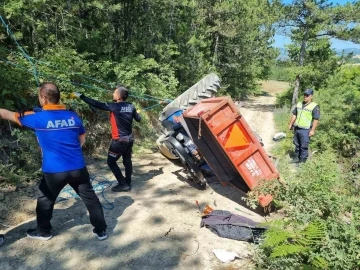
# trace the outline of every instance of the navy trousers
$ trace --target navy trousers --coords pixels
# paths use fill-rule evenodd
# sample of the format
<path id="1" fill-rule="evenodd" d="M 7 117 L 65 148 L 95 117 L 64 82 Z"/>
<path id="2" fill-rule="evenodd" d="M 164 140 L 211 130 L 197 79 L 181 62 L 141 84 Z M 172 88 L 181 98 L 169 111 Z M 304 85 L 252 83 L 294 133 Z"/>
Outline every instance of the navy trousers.
<path id="1" fill-rule="evenodd" d="M 293 142 L 295 146 L 295 159 L 297 159 L 302 162 L 305 162 L 308 157 L 308 152 L 310 139 L 309 134 L 310 129 L 303 129 L 295 127 L 294 133 Z"/>
<path id="2" fill-rule="evenodd" d="M 110 144 L 109 150 L 108 152 L 107 163 L 112 172 L 120 185 L 131 185 L 132 167 L 132 158 L 131 160 L 132 154 L 133 140 L 128 141 L 120 141 L 112 140 Z M 117 164 L 117 162 L 122 155 L 123 159 L 123 164 L 125 168 L 125 178 L 121 171 L 121 170 Z"/>

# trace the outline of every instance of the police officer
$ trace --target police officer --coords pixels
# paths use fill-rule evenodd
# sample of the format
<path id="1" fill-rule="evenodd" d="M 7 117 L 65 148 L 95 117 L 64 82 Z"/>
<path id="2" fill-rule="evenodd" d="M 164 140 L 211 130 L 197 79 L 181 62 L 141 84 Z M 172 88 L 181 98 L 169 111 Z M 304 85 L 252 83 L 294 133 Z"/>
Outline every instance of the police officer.
<path id="1" fill-rule="evenodd" d="M 294 133 L 293 142 L 295 146 L 295 156 L 291 163 L 302 163 L 307 161 L 308 155 L 308 150 L 310 139 L 310 137 L 314 135 L 319 122 L 320 115 L 320 111 L 319 107 L 316 103 L 312 101 L 313 97 L 313 89 L 308 89 L 304 91 L 304 102 L 299 102 L 292 112 L 292 117 L 289 124 L 289 128 L 290 130 L 294 128 Z"/>
<path id="2" fill-rule="evenodd" d="M 34 130 L 40 146 L 43 158 L 42 167 L 43 176 L 39 188 L 41 193 L 37 201 L 36 214 L 37 212 L 37 228 L 28 230 L 26 235 L 30 238 L 42 240 L 48 240 L 52 238 L 52 227 L 50 221 L 52 217 L 53 210 L 56 199 L 61 190 L 68 184 L 75 190 L 85 204 L 88 210 L 91 223 L 94 227 L 93 233 L 97 236 L 99 240 L 103 240 L 107 238 L 106 229 L 107 226 L 104 217 L 102 206 L 91 185 L 89 174 L 86 167 L 81 147 L 85 142 L 85 130 L 81 120 L 75 112 L 66 110 L 65 106 L 60 104 L 60 92 L 57 86 L 49 82 L 39 85 L 38 95 L 39 101 L 42 108 L 21 114 L 3 109 L 0 109 L 0 118 L 11 121 Z"/>
<path id="3" fill-rule="evenodd" d="M 119 184 L 110 189 L 114 192 L 131 191 L 132 162 L 131 157 L 134 138 L 132 132 L 132 124 L 134 118 L 137 122 L 141 122 L 141 117 L 136 110 L 135 106 L 133 104 L 126 102 L 129 94 L 128 89 L 122 86 L 117 86 L 113 93 L 113 98 L 114 102 L 104 103 L 94 100 L 79 93 L 73 93 L 73 96 L 78 97 L 88 104 L 98 109 L 110 112 L 110 118 L 112 134 L 112 140 L 111 140 L 108 152 L 107 163 Z M 117 164 L 117 162 L 122 155 L 125 171 L 125 177 Z"/>

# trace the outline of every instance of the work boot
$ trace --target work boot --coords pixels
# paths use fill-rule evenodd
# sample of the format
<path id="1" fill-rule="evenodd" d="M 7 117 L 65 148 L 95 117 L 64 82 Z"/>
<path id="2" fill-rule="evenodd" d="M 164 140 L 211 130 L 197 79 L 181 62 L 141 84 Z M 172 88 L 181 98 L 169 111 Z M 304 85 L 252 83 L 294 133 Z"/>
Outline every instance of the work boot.
<path id="1" fill-rule="evenodd" d="M 102 241 L 103 240 L 107 239 L 108 237 L 106 231 L 98 232 L 94 229 L 96 228 L 93 229 L 93 233 L 96 237 L 97 235 L 98 240 Z"/>
<path id="2" fill-rule="evenodd" d="M 126 186 L 127 184 L 130 188 L 131 190 L 132 187 L 131 182 L 132 182 L 131 178 L 130 180 L 126 178 L 125 179 Z"/>
<path id="3" fill-rule="evenodd" d="M 300 158 L 299 163 L 305 163 L 307 159 L 305 158 Z"/>
<path id="4" fill-rule="evenodd" d="M 44 233 L 40 232 L 36 229 L 30 229 L 28 230 L 27 231 L 27 237 L 30 238 L 40 240 L 46 241 L 51 239 L 52 238 L 52 234 L 50 232 Z"/>
<path id="5" fill-rule="evenodd" d="M 116 192 L 122 192 L 129 191 L 131 190 L 131 186 L 130 186 L 126 184 L 122 185 L 119 184 L 111 188 L 111 191 Z"/>

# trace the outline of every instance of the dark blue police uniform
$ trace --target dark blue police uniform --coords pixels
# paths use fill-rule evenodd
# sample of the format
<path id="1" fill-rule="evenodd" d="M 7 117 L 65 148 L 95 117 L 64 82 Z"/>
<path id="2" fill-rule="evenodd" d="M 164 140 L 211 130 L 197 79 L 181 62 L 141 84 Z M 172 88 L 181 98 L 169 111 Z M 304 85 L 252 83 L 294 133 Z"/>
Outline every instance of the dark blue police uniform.
<path id="1" fill-rule="evenodd" d="M 294 126 L 294 133 L 293 142 L 295 146 L 295 151 L 294 155 L 296 163 L 297 162 L 304 162 L 307 160 L 308 156 L 308 151 L 310 140 L 309 131 L 310 133 L 311 127 L 307 129 Z M 312 119 L 315 120 L 319 120 L 320 116 L 320 110 L 318 105 L 317 104 L 312 111 Z M 293 116 L 298 114 L 297 108 L 296 106 L 292 112 Z M 303 109 L 306 105 L 303 101 L 302 107 Z"/>

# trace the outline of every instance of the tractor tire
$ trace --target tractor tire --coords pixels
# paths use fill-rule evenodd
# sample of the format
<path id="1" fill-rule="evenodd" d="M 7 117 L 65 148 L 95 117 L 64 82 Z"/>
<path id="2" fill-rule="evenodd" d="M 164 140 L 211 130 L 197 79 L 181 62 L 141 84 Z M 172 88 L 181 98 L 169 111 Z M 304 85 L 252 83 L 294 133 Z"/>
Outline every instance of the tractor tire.
<path id="1" fill-rule="evenodd" d="M 204 99 L 214 97 L 220 87 L 220 79 L 216 74 L 212 73 L 202 79 L 176 98 L 165 107 L 159 115 L 159 120 L 161 121 L 165 119 L 165 112 L 170 108 L 187 109 L 194 106 L 200 101 Z"/>
<path id="2" fill-rule="evenodd" d="M 194 183 L 199 189 L 205 189 L 206 187 L 206 182 L 204 177 L 200 169 L 197 165 L 193 160 L 191 156 L 188 155 L 188 154 L 183 147 L 175 138 L 169 136 L 168 141 L 171 145 L 172 145 L 174 150 L 179 157 L 179 158 L 191 176 Z"/>

